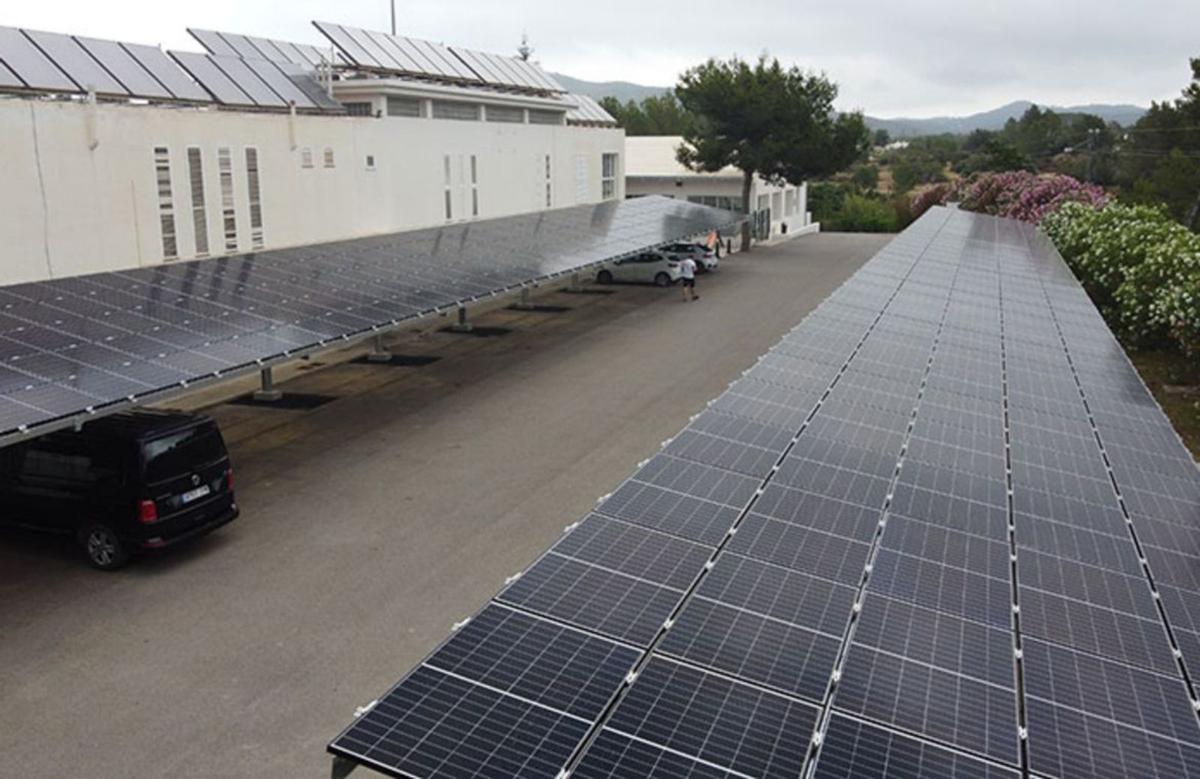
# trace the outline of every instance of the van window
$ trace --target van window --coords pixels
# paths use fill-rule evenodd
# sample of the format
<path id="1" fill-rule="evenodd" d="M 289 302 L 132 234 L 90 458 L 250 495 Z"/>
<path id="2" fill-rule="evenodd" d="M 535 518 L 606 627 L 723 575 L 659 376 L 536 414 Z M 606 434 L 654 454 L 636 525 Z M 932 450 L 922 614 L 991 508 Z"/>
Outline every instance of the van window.
<path id="1" fill-rule="evenodd" d="M 226 455 L 225 448 L 216 428 L 211 425 L 204 425 L 147 442 L 142 446 L 146 481 L 152 483 L 175 477 L 218 460 Z"/>

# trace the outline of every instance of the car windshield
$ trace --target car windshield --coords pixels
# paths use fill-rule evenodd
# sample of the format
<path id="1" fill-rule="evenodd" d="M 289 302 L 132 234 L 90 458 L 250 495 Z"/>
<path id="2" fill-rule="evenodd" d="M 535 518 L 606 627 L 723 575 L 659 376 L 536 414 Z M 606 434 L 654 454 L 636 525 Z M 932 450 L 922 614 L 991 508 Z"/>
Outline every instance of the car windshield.
<path id="1" fill-rule="evenodd" d="M 151 483 L 160 481 L 186 473 L 199 466 L 211 463 L 226 455 L 225 448 L 215 427 L 211 425 L 202 425 L 197 427 L 146 442 L 143 447 L 146 480 Z"/>

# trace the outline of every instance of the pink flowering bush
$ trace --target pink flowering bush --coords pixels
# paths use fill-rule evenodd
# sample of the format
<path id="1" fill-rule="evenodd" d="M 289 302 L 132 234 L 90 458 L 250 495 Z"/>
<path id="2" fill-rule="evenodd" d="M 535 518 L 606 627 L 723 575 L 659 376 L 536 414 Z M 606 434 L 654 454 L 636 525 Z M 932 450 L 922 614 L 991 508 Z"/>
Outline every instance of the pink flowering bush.
<path id="1" fill-rule="evenodd" d="M 913 197 L 912 208 L 915 218 L 933 205 L 958 202 L 963 209 L 1039 224 L 1047 215 L 1056 212 L 1064 203 L 1077 202 L 1100 208 L 1108 203 L 1108 197 L 1103 189 L 1062 174 L 1037 174 L 1026 171 L 1010 171 L 1001 173 L 982 173 L 969 178 L 936 185 L 919 192 Z"/>

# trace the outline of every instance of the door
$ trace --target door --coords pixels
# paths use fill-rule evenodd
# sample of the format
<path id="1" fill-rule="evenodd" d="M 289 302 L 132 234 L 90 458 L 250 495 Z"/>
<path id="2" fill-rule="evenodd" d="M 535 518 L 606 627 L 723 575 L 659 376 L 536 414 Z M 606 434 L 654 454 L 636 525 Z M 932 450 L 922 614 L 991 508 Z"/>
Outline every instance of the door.
<path id="1" fill-rule="evenodd" d="M 93 515 L 97 508 L 94 504 L 97 477 L 92 468 L 92 457 L 87 443 L 80 434 L 51 434 L 22 447 L 13 453 L 15 476 L 9 499 L 16 523 L 49 530 L 66 531 L 77 527 Z"/>

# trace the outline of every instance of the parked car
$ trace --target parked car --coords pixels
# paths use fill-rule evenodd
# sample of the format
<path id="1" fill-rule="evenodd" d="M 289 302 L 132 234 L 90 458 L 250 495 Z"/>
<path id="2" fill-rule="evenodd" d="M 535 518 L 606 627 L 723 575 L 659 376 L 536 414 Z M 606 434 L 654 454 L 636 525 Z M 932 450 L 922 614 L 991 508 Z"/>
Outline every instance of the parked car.
<path id="1" fill-rule="evenodd" d="M 103 417 L 84 424 L 79 431 L 59 431 L 0 449 L 0 523 L 38 531 L 55 532 L 74 537 L 93 566 L 105 570 L 117 569 L 137 554 L 168 547 L 214 530 L 239 516 L 234 494 L 232 466 L 217 423 L 202 414 L 144 410 Z"/>
<path id="2" fill-rule="evenodd" d="M 669 255 L 681 260 L 685 257 L 690 257 L 696 263 L 698 272 L 703 273 L 716 270 L 719 262 L 714 250 L 702 244 L 689 242 L 679 242 L 667 246 L 660 250 Z"/>
<path id="3" fill-rule="evenodd" d="M 670 286 L 682 277 L 679 261 L 660 251 L 649 251 L 625 258 L 615 260 L 605 265 L 597 272 L 596 280 L 600 283 L 605 284 L 620 281 L 652 283 L 662 287 Z"/>

